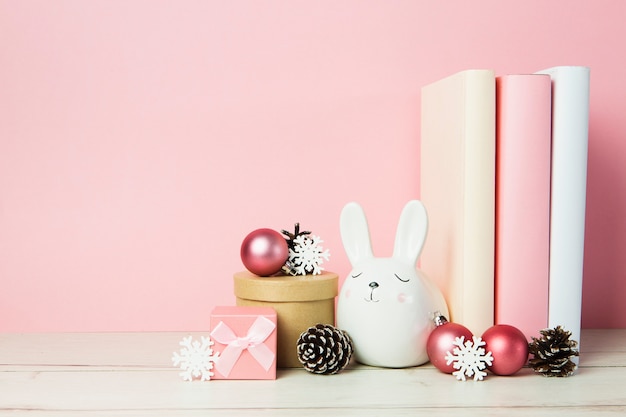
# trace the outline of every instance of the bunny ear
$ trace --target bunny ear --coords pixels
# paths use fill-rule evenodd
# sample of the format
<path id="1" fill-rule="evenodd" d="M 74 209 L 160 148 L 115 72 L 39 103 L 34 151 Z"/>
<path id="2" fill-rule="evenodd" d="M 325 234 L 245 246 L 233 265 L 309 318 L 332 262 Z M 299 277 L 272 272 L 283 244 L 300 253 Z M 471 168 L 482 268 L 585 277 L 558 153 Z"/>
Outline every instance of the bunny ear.
<path id="1" fill-rule="evenodd" d="M 416 200 L 412 200 L 407 203 L 401 214 L 397 229 L 393 255 L 394 258 L 410 263 L 411 265 L 415 265 L 423 247 L 426 238 L 428 227 L 428 221 L 426 209 L 420 201 Z"/>
<path id="2" fill-rule="evenodd" d="M 361 260 L 373 257 L 369 232 L 366 216 L 362 208 L 358 203 L 353 202 L 347 204 L 342 210 L 340 218 L 340 231 L 344 248 L 351 264 L 354 266 Z"/>

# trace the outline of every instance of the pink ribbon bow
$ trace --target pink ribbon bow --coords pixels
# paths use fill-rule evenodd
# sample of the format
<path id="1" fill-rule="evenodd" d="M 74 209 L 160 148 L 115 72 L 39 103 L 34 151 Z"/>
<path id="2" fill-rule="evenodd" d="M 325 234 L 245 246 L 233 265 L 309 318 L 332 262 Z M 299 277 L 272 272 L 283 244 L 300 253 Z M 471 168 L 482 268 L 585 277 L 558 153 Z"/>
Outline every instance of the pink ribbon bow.
<path id="1" fill-rule="evenodd" d="M 275 354 L 263 343 L 275 329 L 275 324 L 265 317 L 259 316 L 249 329 L 247 335 L 243 337 L 237 337 L 233 330 L 221 320 L 210 334 L 216 341 L 226 346 L 215 363 L 216 369 L 223 375 L 227 377 L 236 363 L 243 351 L 247 349 L 253 358 L 267 371 L 273 362 Z"/>

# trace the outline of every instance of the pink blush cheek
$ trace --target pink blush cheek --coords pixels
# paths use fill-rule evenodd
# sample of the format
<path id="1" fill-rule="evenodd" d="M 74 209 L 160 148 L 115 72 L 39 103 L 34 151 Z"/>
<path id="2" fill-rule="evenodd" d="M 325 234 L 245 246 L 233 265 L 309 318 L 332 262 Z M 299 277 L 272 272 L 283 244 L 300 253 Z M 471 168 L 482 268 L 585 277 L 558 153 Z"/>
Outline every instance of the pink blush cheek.
<path id="1" fill-rule="evenodd" d="M 413 297 L 408 295 L 404 293 L 399 293 L 397 297 L 397 301 L 402 304 L 406 303 L 410 303 L 413 301 Z"/>
<path id="2" fill-rule="evenodd" d="M 351 296 L 351 290 L 349 289 L 345 292 L 344 297 L 345 298 L 350 298 Z"/>

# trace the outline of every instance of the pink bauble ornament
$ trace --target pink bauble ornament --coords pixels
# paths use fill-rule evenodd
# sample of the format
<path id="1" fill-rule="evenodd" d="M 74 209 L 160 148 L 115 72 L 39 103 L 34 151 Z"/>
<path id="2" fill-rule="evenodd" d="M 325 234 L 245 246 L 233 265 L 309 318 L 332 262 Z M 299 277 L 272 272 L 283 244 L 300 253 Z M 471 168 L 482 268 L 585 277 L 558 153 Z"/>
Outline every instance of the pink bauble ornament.
<path id="1" fill-rule="evenodd" d="M 435 319 L 436 328 L 431 333 L 427 342 L 427 352 L 430 362 L 441 371 L 450 374 L 455 371 L 453 364 L 446 364 L 446 358 L 447 352 L 452 352 L 455 346 L 453 344 L 457 337 L 464 337 L 464 340 L 472 340 L 473 333 L 464 326 L 457 323 L 448 322 L 445 317 L 438 315 Z"/>
<path id="2" fill-rule="evenodd" d="M 241 245 L 241 258 L 244 265 L 250 272 L 260 276 L 269 276 L 279 272 L 286 261 L 289 254 L 288 245 L 284 237 L 278 232 L 274 230 L 266 228 L 262 228 L 253 231 L 246 236 Z"/>
<path id="3" fill-rule="evenodd" d="M 520 330 L 513 326 L 504 324 L 499 324 L 487 329 L 482 336 L 482 340 L 487 344 L 484 347 L 486 351 L 492 351 L 493 363 L 488 368 L 492 373 L 503 376 L 512 375 L 520 370 L 527 363 L 529 352 L 528 343 L 526 337 Z"/>

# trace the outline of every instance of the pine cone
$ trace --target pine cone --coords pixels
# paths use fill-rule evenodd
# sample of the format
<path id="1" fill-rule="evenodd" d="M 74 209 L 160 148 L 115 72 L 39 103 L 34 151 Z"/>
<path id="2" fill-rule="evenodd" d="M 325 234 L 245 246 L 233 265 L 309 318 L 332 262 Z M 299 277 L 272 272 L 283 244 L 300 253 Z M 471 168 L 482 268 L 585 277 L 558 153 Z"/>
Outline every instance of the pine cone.
<path id="1" fill-rule="evenodd" d="M 298 236 L 303 235 L 310 235 L 312 231 L 300 231 L 300 225 L 299 223 L 295 223 L 294 228 L 294 232 L 292 233 L 286 230 L 281 230 L 281 233 L 284 235 L 288 245 L 288 249 L 295 250 L 295 240 Z"/>
<path id="2" fill-rule="evenodd" d="M 330 325 L 322 324 L 318 324 L 309 328 L 304 332 L 300 336 L 297 343 L 297 352 L 299 360 L 307 371 L 317 374 L 335 374 L 345 368 L 349 362 L 353 352 L 352 341 L 347 333 Z"/>
<path id="3" fill-rule="evenodd" d="M 534 337 L 529 345 L 529 353 L 535 356 L 529 360 L 529 364 L 536 372 L 548 377 L 551 376 L 563 377 L 572 375 L 576 368 L 576 364 L 569 359 L 573 356 L 579 356 L 579 352 L 576 348 L 578 343 L 574 340 L 570 340 L 571 332 L 562 329 L 560 325 L 553 329 L 545 329 L 540 331 L 542 337 L 538 339 Z"/>

